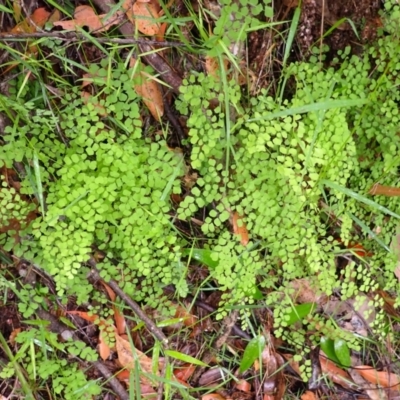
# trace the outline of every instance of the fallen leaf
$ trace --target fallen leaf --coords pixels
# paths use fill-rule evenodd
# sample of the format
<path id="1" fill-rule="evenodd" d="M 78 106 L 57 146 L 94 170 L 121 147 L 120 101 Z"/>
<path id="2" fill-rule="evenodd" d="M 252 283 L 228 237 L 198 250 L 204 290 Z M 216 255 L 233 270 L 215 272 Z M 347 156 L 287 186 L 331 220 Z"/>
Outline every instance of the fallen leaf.
<path id="1" fill-rule="evenodd" d="M 107 112 L 105 108 L 105 107 L 98 103 L 93 100 L 93 96 L 88 92 L 84 91 L 82 91 L 81 94 L 84 104 L 92 104 L 98 115 L 102 116 L 103 117 L 107 116 Z"/>
<path id="2" fill-rule="evenodd" d="M 118 334 L 121 335 L 125 333 L 126 329 L 126 322 L 125 318 L 121 312 L 119 310 L 118 306 L 115 304 L 113 304 L 114 318 L 115 324 L 117 331 Z M 116 295 L 109 285 L 108 285 L 103 281 L 101 281 L 102 285 L 104 286 L 111 301 L 111 302 L 115 303 L 116 297 Z"/>
<path id="3" fill-rule="evenodd" d="M 103 21 L 107 14 L 97 15 L 93 9 L 89 6 L 83 5 L 75 8 L 74 14 L 74 19 L 71 20 L 54 22 L 53 25 L 55 26 L 59 26 L 66 30 L 71 30 L 76 31 L 85 26 L 89 28 L 90 31 L 94 31 L 99 32 L 107 31 L 111 26 L 119 24 L 124 13 L 118 11 L 114 15 Z"/>
<path id="4" fill-rule="evenodd" d="M 236 381 L 235 388 L 240 391 L 248 393 L 251 391 L 251 384 L 247 381 L 243 379 L 240 379 L 237 383 Z"/>
<path id="5" fill-rule="evenodd" d="M 183 320 L 184 325 L 188 327 L 192 327 L 198 322 L 198 318 L 194 315 L 189 312 L 183 307 L 179 305 L 176 306 L 175 318 L 182 318 Z"/>
<path id="6" fill-rule="evenodd" d="M 152 366 L 152 359 L 147 356 L 139 350 L 132 347 L 129 341 L 124 339 L 118 335 L 116 335 L 116 348 L 117 350 L 119 363 L 124 367 L 130 370 L 135 370 L 135 361 L 139 362 L 140 368 L 140 379 L 141 383 L 149 385 L 154 385 L 143 373 L 153 375 Z M 159 376 L 159 370 L 155 373 Z"/>
<path id="7" fill-rule="evenodd" d="M 347 372 L 340 368 L 333 362 L 326 358 L 320 355 L 320 361 L 322 373 L 326 374 L 332 382 L 336 383 L 347 389 L 355 389 L 355 386 L 350 376 Z"/>
<path id="8" fill-rule="evenodd" d="M 104 337 L 105 336 L 101 333 L 100 332 L 99 339 L 99 354 L 103 361 L 107 360 L 109 357 L 111 353 L 111 349 Z"/>
<path id="9" fill-rule="evenodd" d="M 365 379 L 362 376 L 357 368 L 350 368 L 349 372 L 353 380 L 358 386 L 360 391 L 361 390 L 367 395 L 369 400 L 389 400 L 387 395 L 386 390 L 380 389 L 374 384 L 370 383 Z M 353 365 L 357 364 L 357 359 L 356 361 L 353 357 Z"/>
<path id="10" fill-rule="evenodd" d="M 233 228 L 234 234 L 238 235 L 240 237 L 240 241 L 243 246 L 246 246 L 249 242 L 249 235 L 245 224 L 243 220 L 243 217 L 238 214 L 237 212 L 233 212 L 231 216 L 231 220 Z"/>
<path id="11" fill-rule="evenodd" d="M 225 400 L 225 397 L 223 397 L 220 395 L 216 393 L 210 393 L 212 394 L 208 394 L 201 397 L 201 400 Z"/>
<path id="12" fill-rule="evenodd" d="M 400 188 L 387 186 L 383 185 L 377 183 L 370 189 L 369 194 L 374 195 L 382 195 L 390 197 L 400 196 Z"/>
<path id="13" fill-rule="evenodd" d="M 130 19 L 132 23 L 136 25 L 139 31 L 140 32 L 146 35 L 157 35 L 160 31 L 160 23 L 155 21 L 159 16 L 159 7 L 156 3 L 150 2 L 136 1 L 132 8 L 132 13 L 127 13 L 128 18 Z"/>
<path id="14" fill-rule="evenodd" d="M 219 59 L 216 57 L 206 56 L 205 59 L 205 69 L 208 75 L 209 75 L 214 78 L 216 82 L 219 82 L 221 77 L 221 72 L 220 68 Z M 223 59 L 223 70 L 226 72 L 228 67 L 229 63 L 227 59 Z"/>
<path id="15" fill-rule="evenodd" d="M 296 303 L 317 303 L 318 305 L 325 304 L 328 298 L 323 292 L 318 293 L 314 287 L 312 287 L 311 278 L 303 278 L 301 279 L 295 279 L 290 282 L 290 287 L 295 290 L 293 297 L 293 301 Z"/>
<path id="16" fill-rule="evenodd" d="M 188 381 L 194 372 L 196 368 L 196 366 L 195 365 L 186 363 L 182 367 L 174 369 L 174 376 L 181 381 L 186 382 Z"/>
<path id="17" fill-rule="evenodd" d="M 44 7 L 42 7 L 35 10 L 30 16 L 26 18 L 17 25 L 10 32 L 14 34 L 25 33 L 33 33 L 37 31 L 37 27 L 42 28 L 50 17 L 51 13 L 47 11 Z"/>
<path id="18" fill-rule="evenodd" d="M 400 390 L 400 377 L 394 373 L 390 373 L 386 371 L 379 371 L 369 366 L 358 366 L 354 367 L 365 380 L 369 382 L 380 386 L 386 388 L 390 388 L 396 390 Z"/>
<path id="19" fill-rule="evenodd" d="M 9 337 L 9 341 L 11 345 L 15 345 L 15 339 L 21 331 L 21 328 L 18 328 L 14 329 L 11 333 Z"/>
<path id="20" fill-rule="evenodd" d="M 303 395 L 301 395 L 300 399 L 303 400 L 316 400 L 319 398 L 315 395 L 316 394 L 310 391 L 306 391 Z"/>
<path id="21" fill-rule="evenodd" d="M 136 70 L 135 74 L 133 78 L 135 91 L 141 96 L 143 101 L 148 108 L 153 117 L 159 122 L 164 113 L 164 106 L 162 93 L 158 84 L 151 75 L 144 71 L 141 63 L 132 57 L 130 61 L 130 67 L 133 68 L 136 66 Z"/>

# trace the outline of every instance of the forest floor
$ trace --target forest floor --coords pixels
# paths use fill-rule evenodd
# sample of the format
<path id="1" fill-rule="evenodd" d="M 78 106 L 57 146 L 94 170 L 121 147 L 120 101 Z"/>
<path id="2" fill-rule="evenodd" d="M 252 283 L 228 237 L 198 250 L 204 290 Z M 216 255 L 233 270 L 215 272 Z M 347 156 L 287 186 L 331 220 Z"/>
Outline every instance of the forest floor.
<path id="1" fill-rule="evenodd" d="M 321 353 L 319 346 L 310 348 L 308 363 L 313 372 L 307 381 L 301 377 L 301 363 L 293 360 L 293 349 L 290 343 L 274 336 L 272 312 L 266 305 L 252 308 L 251 325 L 242 324 L 236 309 L 220 320 L 215 317 L 223 294 L 219 291 L 202 291 L 198 288 L 209 278 L 210 260 L 202 253 L 196 254 L 187 274 L 191 287 L 190 293 L 179 301 L 173 285 L 166 285 L 162 292 L 177 308 L 170 318 L 162 318 L 157 311 L 132 300 L 115 280 L 101 278 L 95 268 L 107 255 L 94 245 L 85 265 L 92 269 L 89 279 L 96 291 L 109 298 L 109 303 L 103 303 L 94 294 L 86 304 L 78 304 L 70 292 L 66 299 L 57 294 L 57 286 L 51 273 L 13 251 L 9 246 L 0 246 L 1 265 L 0 334 L 0 399 L 139 399 L 185 399 L 200 398 L 204 400 L 246 399 L 400 399 L 399 379 L 393 357 L 364 349 L 367 354 L 352 353 L 351 364 L 354 368 L 345 368 L 342 363 L 351 357 L 347 346 L 331 342 Z M 110 64 L 110 54 L 119 62 L 133 53 L 151 68 L 157 77 L 149 84 L 135 85 L 138 94 L 146 99 L 139 110 L 144 132 L 152 132 L 149 136 L 164 135 L 169 146 L 189 160 L 191 148 L 187 143 L 187 117 L 180 114 L 174 105 L 183 81 L 193 71 L 218 76 L 220 67 L 217 57 L 205 56 L 202 47 L 205 40 L 192 17 L 197 14 L 206 31 L 211 32 L 224 6 L 213 0 L 196 1 L 173 0 L 161 6 L 158 0 L 141 1 L 135 10 L 107 0 L 95 0 L 87 3 L 63 0 L 59 5 L 50 0 L 16 0 L 0 2 L 0 49 L 1 93 L 8 97 L 9 83 L 17 78 L 16 92 L 29 91 L 34 100 L 45 90 L 57 97 L 64 96 L 56 75 L 91 96 L 98 76 L 87 74 L 82 66 Z M 338 52 L 350 46 L 352 54 L 362 55 L 365 47 L 376 40 L 382 21 L 383 3 L 377 0 L 277 0 L 266 4 L 270 17 L 260 16 L 260 28 L 250 29 L 242 47 L 227 63 L 238 64 L 247 77 L 239 83 L 244 92 L 257 96 L 263 88 L 272 96 L 277 95 L 279 79 L 286 64 L 306 61 L 312 56 L 322 56 L 311 49 L 326 47 L 324 65 L 328 67 Z M 321 302 L 345 326 L 358 317 L 352 301 L 342 302 L 337 294 L 317 298 L 305 279 L 296 288 L 313 303 Z M 14 217 L 0 221 L 0 234 L 11 234 L 16 243 L 22 241 L 22 225 L 32 224 L 45 208 L 46 193 L 31 196 L 21 193 L 21 198 L 34 205 L 23 222 Z M 65 380 L 75 380 L 73 374 L 58 383 L 56 374 L 47 373 L 39 364 L 63 365 L 63 361 L 75 364 L 88 383 L 82 387 L 69 387 Z M 23 162 L 16 159 L 12 167 L 2 165 L 3 186 L 20 193 Z M 97 360 L 72 355 L 56 344 L 66 341 L 67 335 L 100 354 Z M 41 303 L 28 322 L 20 305 L 26 285 L 33 288 Z M 200 211 L 193 220 L 194 228 L 177 219 L 175 228 L 185 235 L 202 237 L 199 226 L 204 222 Z M 0 114 L 0 145 L 6 145 L 5 133 L 11 118 L 4 109 Z M 199 176 L 192 168 L 182 179 L 187 190 Z M 245 229 L 239 225 L 228 228 L 239 234 L 242 244 L 247 241 Z M 392 317 L 393 330 L 398 329 L 398 315 L 387 302 L 388 312 Z M 356 335 L 367 335 L 368 321 L 361 319 Z M 101 333 L 115 330 L 117 339 L 106 340 Z M 183 199 L 177 194 L 171 194 L 171 202 L 175 208 Z M 50 49 L 49 43 L 64 48 L 62 57 L 56 56 L 57 48 Z M 161 18 L 167 15 L 167 23 L 154 23 L 155 12 Z M 34 326 L 43 337 L 28 337 Z M 148 16 L 134 25 L 135 15 Z M 42 76 L 39 86 L 34 84 L 36 73 Z M 298 18 L 295 31 L 291 30 L 293 18 Z M 175 24 L 181 36 L 168 29 Z M 363 357 L 366 372 L 358 367 Z M 100 392 L 90 386 L 91 381 L 101 388 Z M 111 312 L 107 321 L 103 316 L 106 309 Z M 58 352 L 56 361 L 48 354 Z M 360 245 L 357 254 L 366 252 Z M 38 59 L 49 62 L 35 64 Z"/>

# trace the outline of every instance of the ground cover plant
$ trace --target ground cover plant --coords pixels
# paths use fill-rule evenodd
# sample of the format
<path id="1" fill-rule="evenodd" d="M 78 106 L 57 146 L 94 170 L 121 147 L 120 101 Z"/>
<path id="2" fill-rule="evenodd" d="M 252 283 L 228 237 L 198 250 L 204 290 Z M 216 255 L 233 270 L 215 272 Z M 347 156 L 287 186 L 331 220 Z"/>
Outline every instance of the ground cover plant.
<path id="1" fill-rule="evenodd" d="M 399 132 L 398 91 L 400 6 L 392 0 L 362 14 L 341 15 L 330 6 L 284 2 L 163 3 L 158 1 L 112 4 L 97 1 L 93 4 L 2 4 L 0 9 L 10 29 L 1 35 L 2 63 L 0 151 L 0 238 L 2 309 L 0 336 L 2 397 L 61 399 L 96 398 L 222 399 L 233 398 L 333 398 L 346 394 L 385 398 L 398 395 L 397 349 L 399 272 Z"/>

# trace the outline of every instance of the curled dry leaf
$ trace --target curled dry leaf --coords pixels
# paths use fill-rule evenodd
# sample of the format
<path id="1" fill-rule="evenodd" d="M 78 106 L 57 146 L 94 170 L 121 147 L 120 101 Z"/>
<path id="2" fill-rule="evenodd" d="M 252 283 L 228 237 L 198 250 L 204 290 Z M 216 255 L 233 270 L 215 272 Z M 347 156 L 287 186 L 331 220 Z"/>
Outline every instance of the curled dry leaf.
<path id="1" fill-rule="evenodd" d="M 86 312 L 80 311 L 68 311 L 67 314 L 76 315 L 91 323 L 98 323 L 98 326 L 102 328 L 99 335 L 99 346 L 98 348 L 100 357 L 105 360 L 109 357 L 111 353 L 111 349 L 109 345 L 105 339 L 105 331 L 111 331 L 111 332 L 115 330 L 114 326 L 106 322 L 106 320 L 102 319 L 96 314 L 90 314 Z"/>
<path id="2" fill-rule="evenodd" d="M 95 111 L 96 109 L 97 114 L 103 117 L 107 116 L 107 113 L 105 107 L 93 101 L 93 97 L 89 92 L 83 91 L 81 93 L 82 98 L 84 103 L 87 104 L 91 103 L 94 107 Z"/>
<path id="3" fill-rule="evenodd" d="M 319 305 L 325 304 L 328 298 L 325 294 L 319 293 L 313 288 L 309 278 L 305 278 L 301 279 L 296 279 L 290 282 L 290 286 L 295 290 L 293 301 L 300 304 L 305 303 L 315 303 Z"/>
<path id="4" fill-rule="evenodd" d="M 306 391 L 301 397 L 301 400 L 318 400 L 318 398 L 315 393 L 314 393 L 310 391 Z"/>
<path id="5" fill-rule="evenodd" d="M 379 371 L 369 366 L 358 366 L 354 367 L 363 378 L 367 381 L 385 388 L 390 388 L 396 390 L 400 390 L 400 378 L 398 375 L 384 371 Z"/>
<path id="6" fill-rule="evenodd" d="M 400 188 L 388 186 L 381 185 L 377 183 L 370 189 L 369 194 L 374 195 L 382 195 L 390 197 L 400 196 Z"/>
<path id="7" fill-rule="evenodd" d="M 193 327 L 198 321 L 198 317 L 192 314 L 183 307 L 179 305 L 176 306 L 175 318 L 183 318 L 183 322 L 185 326 L 189 327 Z"/>
<path id="8" fill-rule="evenodd" d="M 146 35 L 158 35 L 160 31 L 161 24 L 156 21 L 159 17 L 159 12 L 160 8 L 158 4 L 154 2 L 150 1 L 146 2 L 140 1 L 136 1 L 132 7 L 132 11 L 127 13 L 127 15 L 131 22 L 136 25 L 138 30 L 142 33 Z"/>
<path id="9" fill-rule="evenodd" d="M 174 370 L 174 376 L 179 380 L 185 382 L 187 382 L 194 372 L 196 368 L 196 366 L 195 365 L 186 363 L 181 367 Z"/>
<path id="10" fill-rule="evenodd" d="M 225 400 L 225 397 L 221 396 L 222 395 L 215 393 L 211 393 L 213 394 L 208 394 L 201 397 L 201 400 Z"/>
<path id="11" fill-rule="evenodd" d="M 249 242 L 249 236 L 246 225 L 245 224 L 243 220 L 243 217 L 238 214 L 239 213 L 235 211 L 231 216 L 231 220 L 233 228 L 234 233 L 240 237 L 240 241 L 243 246 L 247 246 Z"/>
<path id="12" fill-rule="evenodd" d="M 126 321 L 122 313 L 120 312 L 118 307 L 114 304 L 113 303 L 114 319 L 116 328 L 119 335 L 123 335 L 125 333 L 126 329 Z M 107 285 L 104 281 L 100 281 L 106 290 L 111 302 L 115 303 L 116 297 L 116 295 L 109 285 Z"/>
<path id="13" fill-rule="evenodd" d="M 112 26 L 118 24 L 123 16 L 123 13 L 117 12 L 111 17 L 103 21 L 107 14 L 97 15 L 91 7 L 83 5 L 76 7 L 74 14 L 74 19 L 66 21 L 60 21 L 52 23 L 55 26 L 59 26 L 66 30 L 71 30 L 75 31 L 85 26 L 91 31 L 101 32 L 106 31 Z"/>
<path id="14" fill-rule="evenodd" d="M 246 393 L 249 393 L 251 390 L 251 384 L 247 381 L 243 379 L 240 379 L 235 385 L 235 387 L 236 389 Z"/>
<path id="15" fill-rule="evenodd" d="M 30 16 L 22 21 L 11 30 L 11 33 L 15 34 L 28 33 L 33 33 L 37 31 L 37 27 L 42 28 L 50 17 L 51 13 L 46 10 L 46 9 L 42 7 L 35 10 Z M 60 15 L 58 12 L 58 16 Z"/>
<path id="16" fill-rule="evenodd" d="M 130 61 L 130 67 L 134 68 L 136 64 L 136 72 L 134 78 L 134 87 L 138 95 L 142 97 L 143 101 L 148 108 L 152 115 L 157 121 L 161 121 L 161 117 L 163 116 L 164 112 L 164 106 L 162 94 L 159 84 L 155 81 L 153 77 L 143 70 L 141 63 L 132 57 Z"/>
<path id="17" fill-rule="evenodd" d="M 121 365 L 122 366 L 130 370 L 135 370 L 135 360 L 137 360 L 140 366 L 140 380 L 142 384 L 153 385 L 153 383 L 145 376 L 142 374 L 144 373 L 152 375 L 153 374 L 152 367 L 152 359 L 147 356 L 143 353 L 137 349 L 132 349 L 129 341 L 124 339 L 118 335 L 116 335 L 116 347 L 118 355 L 118 359 Z M 159 370 L 155 373 L 159 376 Z M 159 369 L 161 368 L 159 365 Z"/>
<path id="18" fill-rule="evenodd" d="M 320 360 L 322 373 L 326 374 L 332 382 L 336 383 L 347 389 L 352 389 L 350 390 L 356 389 L 356 386 L 347 372 L 340 368 L 333 362 L 326 358 L 320 355 Z"/>

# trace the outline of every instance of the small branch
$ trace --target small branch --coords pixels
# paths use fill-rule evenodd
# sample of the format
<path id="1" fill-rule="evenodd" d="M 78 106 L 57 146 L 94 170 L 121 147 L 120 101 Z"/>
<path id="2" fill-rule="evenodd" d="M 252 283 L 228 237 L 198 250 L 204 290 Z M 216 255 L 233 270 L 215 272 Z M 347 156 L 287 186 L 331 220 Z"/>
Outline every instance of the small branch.
<path id="1" fill-rule="evenodd" d="M 169 345 L 168 340 L 164 334 L 146 314 L 142 310 L 139 305 L 128 296 L 122 290 L 115 281 L 111 280 L 106 283 L 113 289 L 113 290 L 135 313 L 145 324 L 147 328 L 163 345 L 164 349 L 168 349 Z M 89 276 L 97 281 L 102 279 L 98 271 L 95 266 L 95 262 L 91 259 L 88 264 L 92 267 Z M 163 400 L 164 385 L 164 381 L 165 380 L 161 379 L 158 386 L 157 395 L 157 400 Z M 166 371 L 166 367 L 168 363 L 168 357 L 165 353 L 164 362 L 164 366 L 161 372 L 161 377 L 164 378 Z"/>
<path id="2" fill-rule="evenodd" d="M 100 373 L 107 381 L 109 385 L 118 397 L 122 400 L 129 400 L 129 395 L 120 382 L 114 377 L 105 364 L 98 360 L 91 363 Z M 43 309 L 39 308 L 36 313 L 40 318 L 51 322 L 49 328 L 52 332 L 54 332 L 62 336 L 66 334 L 64 333 L 70 330 L 65 324 L 61 322 L 51 314 Z M 72 333 L 72 338 L 75 342 L 80 341 L 74 333 Z"/>
<path id="3" fill-rule="evenodd" d="M 35 33 L 12 34 L 8 33 L 0 33 L 0 42 L 7 41 L 25 41 L 28 39 L 33 39 L 48 38 L 55 39 L 63 41 L 75 42 L 82 41 L 87 42 L 91 39 L 75 32 L 37 32 Z M 180 47 L 185 45 L 179 42 L 171 42 L 151 40 L 146 39 L 124 38 L 112 38 L 102 37 L 100 38 L 96 38 L 96 41 L 102 43 L 131 44 L 150 44 L 155 46 L 164 47 Z"/>
<path id="4" fill-rule="evenodd" d="M 161 78 L 169 85 L 170 85 L 175 94 L 179 94 L 179 88 L 182 84 L 182 78 L 175 72 L 172 69 L 166 61 L 158 54 L 155 51 L 150 45 L 150 41 L 145 40 L 138 44 L 141 52 L 144 53 L 143 59 L 159 73 Z M 94 4 L 104 13 L 108 13 L 115 4 L 114 0 L 93 0 Z M 119 27 L 121 34 L 127 37 L 134 36 L 133 24 L 127 22 Z"/>
<path id="5" fill-rule="evenodd" d="M 141 320 L 145 323 L 146 327 L 163 345 L 167 349 L 169 345 L 168 340 L 164 334 L 146 314 L 144 313 L 139 305 L 127 295 L 126 295 L 114 280 L 109 280 L 111 281 L 106 282 L 121 299 L 132 309 L 139 318 Z M 96 280 L 102 280 L 98 271 L 95 266 L 93 262 L 89 262 L 91 265 L 91 270 L 90 275 Z"/>

